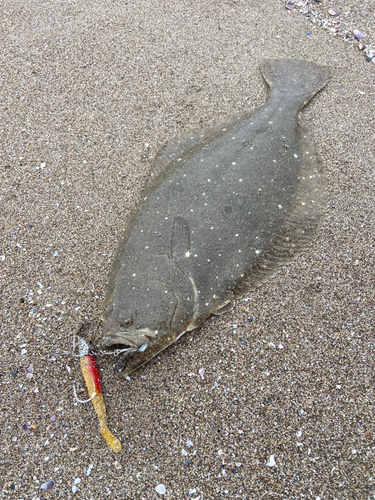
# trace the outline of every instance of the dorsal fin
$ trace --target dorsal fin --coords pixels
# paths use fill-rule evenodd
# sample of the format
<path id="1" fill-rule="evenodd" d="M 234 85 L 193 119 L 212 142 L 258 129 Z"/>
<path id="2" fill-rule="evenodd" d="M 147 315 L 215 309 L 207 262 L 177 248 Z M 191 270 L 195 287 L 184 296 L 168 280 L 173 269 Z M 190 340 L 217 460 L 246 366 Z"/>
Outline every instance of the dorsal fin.
<path id="1" fill-rule="evenodd" d="M 268 250 L 259 256 L 255 263 L 233 292 L 235 297 L 239 298 L 245 293 L 267 281 L 274 276 L 309 247 L 312 241 L 317 237 L 319 228 L 326 208 L 324 175 L 318 165 L 313 142 L 307 133 L 301 129 L 301 168 L 298 185 L 285 224 L 275 235 Z"/>

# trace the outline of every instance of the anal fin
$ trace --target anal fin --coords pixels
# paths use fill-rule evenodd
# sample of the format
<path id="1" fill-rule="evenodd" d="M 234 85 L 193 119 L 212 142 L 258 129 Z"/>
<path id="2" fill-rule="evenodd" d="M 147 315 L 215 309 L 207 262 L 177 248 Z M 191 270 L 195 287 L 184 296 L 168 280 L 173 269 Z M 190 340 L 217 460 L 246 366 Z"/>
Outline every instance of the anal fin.
<path id="1" fill-rule="evenodd" d="M 233 302 L 229 302 L 223 306 L 212 313 L 215 316 L 220 316 L 230 311 L 233 307 Z"/>
<path id="2" fill-rule="evenodd" d="M 301 126 L 301 140 L 300 147 L 301 161 L 301 168 L 298 185 L 285 223 L 274 236 L 268 249 L 262 254 L 233 291 L 235 297 L 239 298 L 245 293 L 265 283 L 308 248 L 317 236 L 323 219 L 326 208 L 325 192 L 326 190 L 324 174 L 318 164 L 313 141 L 306 131 Z"/>

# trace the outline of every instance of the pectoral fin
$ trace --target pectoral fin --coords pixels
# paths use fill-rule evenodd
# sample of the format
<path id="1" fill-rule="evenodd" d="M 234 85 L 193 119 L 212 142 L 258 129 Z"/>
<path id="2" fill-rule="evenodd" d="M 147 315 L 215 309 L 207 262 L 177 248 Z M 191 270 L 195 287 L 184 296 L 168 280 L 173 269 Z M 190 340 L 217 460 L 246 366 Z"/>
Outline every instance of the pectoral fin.
<path id="1" fill-rule="evenodd" d="M 172 234 L 171 241 L 171 248 L 172 258 L 178 261 L 185 258 L 189 257 L 190 253 L 190 228 L 188 222 L 182 217 L 179 216 L 174 219 L 173 224 Z"/>

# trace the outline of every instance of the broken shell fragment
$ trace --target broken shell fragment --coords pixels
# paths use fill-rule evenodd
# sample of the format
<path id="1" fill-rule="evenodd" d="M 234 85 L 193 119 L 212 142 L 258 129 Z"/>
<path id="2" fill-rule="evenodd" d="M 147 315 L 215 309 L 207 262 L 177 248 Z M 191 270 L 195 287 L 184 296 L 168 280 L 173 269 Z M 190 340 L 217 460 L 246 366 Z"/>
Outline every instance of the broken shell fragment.
<path id="1" fill-rule="evenodd" d="M 353 30 L 353 34 L 355 38 L 359 40 L 363 38 L 364 37 L 364 33 L 363 35 L 360 31 L 356 30 Z"/>

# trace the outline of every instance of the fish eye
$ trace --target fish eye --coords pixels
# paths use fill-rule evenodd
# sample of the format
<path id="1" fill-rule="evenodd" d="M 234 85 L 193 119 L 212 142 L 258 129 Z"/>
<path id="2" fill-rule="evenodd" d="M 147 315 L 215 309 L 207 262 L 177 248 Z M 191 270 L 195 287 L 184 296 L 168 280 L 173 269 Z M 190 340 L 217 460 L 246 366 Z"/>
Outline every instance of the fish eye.
<path id="1" fill-rule="evenodd" d="M 120 317 L 119 322 L 121 326 L 129 327 L 132 323 L 132 319 L 130 318 L 123 319 L 121 318 Z"/>

